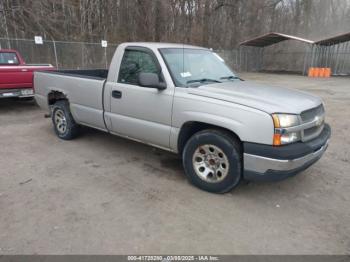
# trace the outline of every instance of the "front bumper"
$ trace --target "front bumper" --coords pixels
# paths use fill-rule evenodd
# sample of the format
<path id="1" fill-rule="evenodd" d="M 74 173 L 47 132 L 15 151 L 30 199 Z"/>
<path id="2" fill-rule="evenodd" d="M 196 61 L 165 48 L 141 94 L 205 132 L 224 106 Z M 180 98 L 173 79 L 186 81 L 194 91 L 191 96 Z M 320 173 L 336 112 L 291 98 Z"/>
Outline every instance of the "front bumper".
<path id="1" fill-rule="evenodd" d="M 3 98 L 8 98 L 17 97 L 21 98 L 30 97 L 34 97 L 34 90 L 31 88 L 24 88 L 22 89 L 0 89 L 0 99 Z"/>
<path id="2" fill-rule="evenodd" d="M 281 180 L 294 175 L 306 169 L 319 160 L 327 148 L 331 134 L 331 130 L 330 126 L 326 124 L 321 134 L 316 138 L 307 142 L 299 142 L 294 144 L 278 147 L 249 143 L 244 143 L 244 177 L 246 180 L 261 181 L 266 181 Z"/>

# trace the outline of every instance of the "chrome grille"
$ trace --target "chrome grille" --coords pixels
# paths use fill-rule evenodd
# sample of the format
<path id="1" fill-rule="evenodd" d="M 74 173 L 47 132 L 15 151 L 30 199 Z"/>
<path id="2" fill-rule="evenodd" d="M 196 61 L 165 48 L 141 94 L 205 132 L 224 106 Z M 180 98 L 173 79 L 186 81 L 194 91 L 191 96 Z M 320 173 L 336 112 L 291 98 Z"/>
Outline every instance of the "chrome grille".
<path id="1" fill-rule="evenodd" d="M 302 121 L 302 123 L 306 123 L 314 121 L 317 118 L 319 118 L 321 122 L 319 125 L 315 125 L 306 129 L 302 131 L 302 139 L 303 141 L 307 141 L 312 139 L 316 137 L 323 131 L 324 125 L 324 121 L 325 113 L 323 105 L 321 103 L 321 105 L 315 108 L 302 112 L 300 116 Z"/>
<path id="2" fill-rule="evenodd" d="M 309 110 L 307 110 L 301 113 L 301 118 L 304 123 L 312 121 L 317 116 L 323 116 L 325 112 L 324 109 L 323 105 L 321 103 L 321 105 L 315 108 L 313 108 Z"/>
<path id="3" fill-rule="evenodd" d="M 313 134 L 318 131 L 319 127 L 317 126 L 304 130 L 304 136 L 309 136 Z"/>

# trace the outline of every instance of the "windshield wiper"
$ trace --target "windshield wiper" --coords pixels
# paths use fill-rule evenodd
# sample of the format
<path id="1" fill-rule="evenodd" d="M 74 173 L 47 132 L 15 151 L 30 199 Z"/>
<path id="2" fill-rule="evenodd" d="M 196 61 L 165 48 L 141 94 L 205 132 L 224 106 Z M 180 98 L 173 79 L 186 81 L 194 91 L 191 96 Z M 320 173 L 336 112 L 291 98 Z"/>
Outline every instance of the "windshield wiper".
<path id="1" fill-rule="evenodd" d="M 186 84 L 197 83 L 197 82 L 199 83 L 212 82 L 216 83 L 220 83 L 222 82 L 214 79 L 203 78 L 203 79 L 190 80 L 186 82 Z"/>
<path id="2" fill-rule="evenodd" d="M 223 80 L 229 80 L 238 79 L 242 80 L 238 77 L 236 76 L 226 76 L 219 78 Z"/>

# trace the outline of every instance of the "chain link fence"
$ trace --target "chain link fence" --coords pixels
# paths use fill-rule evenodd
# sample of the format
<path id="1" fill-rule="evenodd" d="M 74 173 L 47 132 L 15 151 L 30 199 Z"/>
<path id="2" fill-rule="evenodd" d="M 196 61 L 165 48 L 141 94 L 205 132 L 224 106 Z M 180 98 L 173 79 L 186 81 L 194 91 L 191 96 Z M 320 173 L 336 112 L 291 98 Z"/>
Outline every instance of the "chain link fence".
<path id="1" fill-rule="evenodd" d="M 264 48 L 241 47 L 236 49 L 226 50 L 215 50 L 225 61 L 232 69 L 238 72 L 258 72 L 262 71 L 306 74 L 309 67 L 316 66 L 327 66 L 332 67 L 332 72 L 342 75 L 350 75 L 350 44 L 346 44 L 333 47 L 341 50 L 338 52 L 317 52 L 317 59 L 315 59 L 315 53 L 314 48 L 300 44 L 287 45 L 286 43 L 281 43 L 270 47 Z M 15 49 L 19 51 L 28 64 L 49 63 L 60 69 L 79 69 L 108 68 L 114 53 L 118 45 L 109 43 L 107 47 L 102 47 L 101 43 L 78 42 L 56 41 L 44 40 L 42 44 L 36 44 L 34 40 L 24 39 L 12 39 L 0 38 L 0 49 Z M 329 53 L 334 55 L 324 56 Z M 323 59 L 328 63 L 322 63 Z"/>
<path id="2" fill-rule="evenodd" d="M 281 44 L 276 44 L 273 46 L 265 48 L 261 48 L 244 46 L 231 50 L 218 50 L 216 51 L 226 62 L 233 69 L 239 72 L 262 72 L 260 71 L 273 72 L 298 73 L 298 74 L 305 73 L 310 65 L 311 59 L 311 49 L 305 46 L 299 45 L 287 45 L 283 43 Z"/>
<path id="3" fill-rule="evenodd" d="M 108 68 L 109 64 L 118 45 L 109 43 L 106 48 L 102 47 L 101 43 L 81 42 L 56 41 L 44 40 L 42 44 L 36 44 L 34 40 L 26 39 L 14 39 L 0 38 L 0 49 L 14 49 L 20 52 L 27 64 L 51 64 L 60 69 L 83 69 L 104 68 Z M 242 62 L 239 55 L 239 51 L 234 49 L 235 50 L 217 50 L 216 52 L 225 59 L 225 60 L 230 66 L 236 70 L 244 69 L 239 66 Z"/>
<path id="4" fill-rule="evenodd" d="M 56 41 L 44 40 L 42 44 L 36 44 L 34 40 L 24 39 L 12 39 L 0 38 L 0 48 L 6 48 L 18 50 L 28 64 L 33 63 L 49 63 L 60 69 L 81 69 L 104 68 L 108 68 L 110 62 L 113 56 L 115 50 L 118 44 L 112 44 L 108 43 L 108 47 L 104 48 L 100 43 L 78 42 Z M 227 50 L 215 50 L 225 61 L 231 68 L 238 72 L 247 71 L 249 72 L 268 71 L 302 72 L 305 66 L 304 63 L 305 52 L 299 51 L 285 50 L 278 48 L 264 50 L 255 48 L 242 48 Z"/>
<path id="5" fill-rule="evenodd" d="M 104 68 L 108 68 L 110 62 L 117 46 L 117 44 L 110 44 L 106 47 L 102 47 L 101 43 L 76 42 L 56 41 L 44 40 L 42 44 L 36 44 L 34 40 L 24 39 L 12 39 L 0 38 L 0 49 L 14 49 L 20 52 L 27 64 L 49 63 L 60 69 L 81 69 Z"/>
<path id="6" fill-rule="evenodd" d="M 337 76 L 350 76 L 350 42 L 349 42 L 324 47 L 315 45 L 291 44 L 284 43 L 276 44 L 272 46 L 264 48 L 251 47 L 241 46 L 240 48 L 231 50 L 218 50 L 216 51 L 226 62 L 232 68 L 236 71 L 241 72 L 263 72 L 286 73 L 291 73 L 307 75 L 310 67 L 331 67 L 332 75 Z"/>

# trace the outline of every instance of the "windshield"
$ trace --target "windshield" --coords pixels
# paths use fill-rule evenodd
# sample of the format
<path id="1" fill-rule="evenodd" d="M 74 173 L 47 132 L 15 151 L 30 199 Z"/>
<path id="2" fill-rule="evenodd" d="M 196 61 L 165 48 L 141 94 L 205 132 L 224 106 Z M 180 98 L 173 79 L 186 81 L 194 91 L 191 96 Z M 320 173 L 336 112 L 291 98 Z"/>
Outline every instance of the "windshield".
<path id="1" fill-rule="evenodd" d="M 10 52 L 0 52 L 0 64 L 3 65 L 14 65 L 19 64 L 19 62 L 16 53 Z"/>
<path id="2" fill-rule="evenodd" d="M 237 78 L 224 62 L 224 60 L 215 53 L 209 50 L 202 49 L 176 48 L 162 48 L 160 51 L 167 65 L 176 86 L 184 87 L 193 86 L 197 86 L 222 82 L 227 81 L 231 81 Z"/>

